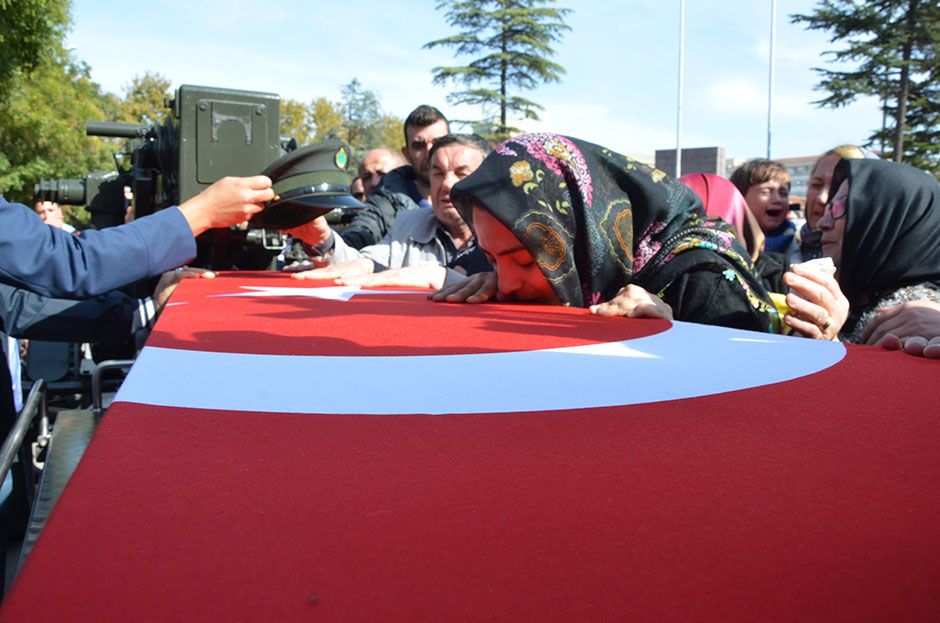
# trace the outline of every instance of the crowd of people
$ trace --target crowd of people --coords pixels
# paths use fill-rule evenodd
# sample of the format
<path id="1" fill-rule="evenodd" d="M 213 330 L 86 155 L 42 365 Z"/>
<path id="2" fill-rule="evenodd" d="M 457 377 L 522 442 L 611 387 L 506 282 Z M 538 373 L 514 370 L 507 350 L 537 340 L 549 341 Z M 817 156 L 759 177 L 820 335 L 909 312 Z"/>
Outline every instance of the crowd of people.
<path id="1" fill-rule="evenodd" d="M 303 242 L 309 260 L 284 267 L 300 280 L 332 279 L 341 284 L 428 287 L 433 301 L 479 303 L 490 299 L 530 301 L 586 307 L 592 314 L 657 317 L 881 346 L 929 357 L 940 357 L 940 247 L 934 243 L 940 222 L 940 187 L 934 178 L 914 168 L 869 157 L 855 145 L 840 145 L 820 155 L 811 171 L 803 218 L 794 218 L 789 199 L 790 181 L 786 167 L 772 160 L 754 159 L 735 169 L 729 178 L 696 172 L 675 180 L 653 167 L 582 140 L 551 134 L 522 134 L 495 147 L 476 135 L 451 133 L 447 119 L 436 107 L 417 107 L 404 122 L 404 148 L 377 148 L 364 155 L 348 191 L 367 205 L 345 226 L 331 227 L 323 216 L 286 232 Z M 260 211 L 271 192 L 270 179 L 259 177 L 223 179 L 184 205 L 127 226 L 66 238 L 49 235 L 52 228 L 69 233 L 59 205 L 37 200 L 34 210 L 49 227 L 35 232 L 37 243 L 0 270 L 3 324 L 20 338 L 34 335 L 35 318 L 122 311 L 121 334 L 137 335 L 148 330 L 181 276 L 212 276 L 190 268 L 166 274 L 150 297 L 132 300 L 112 288 L 190 259 L 189 240 L 199 232 Z M 147 257 L 140 275 L 96 261 L 100 239 L 117 240 Z M 10 218 L 8 245 L 24 240 Z M 834 270 L 819 270 L 819 258 L 828 258 Z M 158 246 L 151 232 L 165 228 Z M 68 266 L 80 256 L 83 271 Z M 30 261 L 48 252 L 54 259 Z"/>
<path id="2" fill-rule="evenodd" d="M 446 119 L 433 107 L 421 106 L 405 121 L 405 165 L 381 175 L 391 159 L 388 149 L 370 153 L 360 168 L 368 208 L 345 230 L 333 231 L 323 218 L 289 232 L 307 242 L 311 261 L 285 268 L 299 279 L 333 279 L 340 284 L 420 286 L 434 289 L 435 301 L 480 303 L 490 299 L 528 301 L 580 306 L 595 314 L 666 318 L 879 346 L 940 359 L 940 252 L 935 229 L 940 226 L 940 186 L 933 177 L 910 166 L 868 158 L 859 147 L 844 144 L 821 154 L 812 168 L 803 218 L 794 218 L 789 202 L 790 175 L 781 163 L 765 159 L 748 160 L 727 179 L 713 174 L 689 174 L 676 181 L 655 168 L 579 139 L 544 133 L 516 136 L 493 149 L 476 136 L 450 134 Z M 428 180 L 424 186 L 402 184 L 402 180 Z"/>

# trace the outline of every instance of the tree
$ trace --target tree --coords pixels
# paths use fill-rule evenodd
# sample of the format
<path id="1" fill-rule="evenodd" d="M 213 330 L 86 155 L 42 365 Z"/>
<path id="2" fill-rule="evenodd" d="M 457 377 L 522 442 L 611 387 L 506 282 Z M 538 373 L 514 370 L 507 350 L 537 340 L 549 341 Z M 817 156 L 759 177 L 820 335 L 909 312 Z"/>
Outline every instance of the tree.
<path id="1" fill-rule="evenodd" d="M 135 76 L 129 85 L 124 86 L 125 96 L 121 106 L 123 119 L 128 122 L 149 124 L 162 123 L 166 114 L 165 97 L 170 94 L 171 81 L 157 72 L 148 71 L 142 76 Z"/>
<path id="2" fill-rule="evenodd" d="M 358 164 L 365 152 L 378 147 L 396 148 L 402 146 L 404 141 L 402 129 L 403 121 L 382 111 L 379 96 L 376 92 L 364 88 L 358 80 L 354 78 L 350 83 L 342 87 L 341 91 L 343 96 L 342 115 L 345 138 L 352 151 L 352 164 Z"/>
<path id="3" fill-rule="evenodd" d="M 860 95 L 872 95 L 881 98 L 884 113 L 891 116 L 892 123 L 870 135 L 869 144 L 891 137 L 891 156 L 896 161 L 916 162 L 929 170 L 940 173 L 940 162 L 937 158 L 936 137 L 936 96 L 940 78 L 937 53 L 940 48 L 940 5 L 934 0 L 822 0 L 811 15 L 791 15 L 791 22 L 804 22 L 811 29 L 831 31 L 830 42 L 845 42 L 845 49 L 827 52 L 838 62 L 857 63 L 857 67 L 850 71 L 815 68 L 822 78 L 816 89 L 828 92 L 828 96 L 816 102 L 821 106 L 834 108 L 847 105 Z"/>
<path id="4" fill-rule="evenodd" d="M 43 178 L 80 178 L 92 170 L 113 170 L 113 143 L 105 139 L 86 136 L 84 122 L 89 119 L 116 120 L 120 115 L 120 102 L 113 96 L 102 92 L 100 86 L 90 79 L 89 68 L 84 63 L 73 60 L 62 44 L 62 34 L 58 39 L 48 42 L 49 48 L 26 69 L 25 64 L 7 78 L 4 103 L 0 107 L 0 186 L 8 198 L 28 203 L 33 195 L 33 185 Z"/>
<path id="5" fill-rule="evenodd" d="M 562 20 L 572 10 L 554 7 L 555 0 L 444 0 L 437 5 L 437 10 L 446 9 L 445 19 L 450 26 L 462 29 L 459 34 L 429 42 L 423 47 L 429 49 L 441 46 L 454 48 L 457 56 L 480 56 L 464 66 L 450 67 L 437 66 L 432 71 L 434 84 L 442 84 L 451 81 L 465 84 L 468 89 L 448 95 L 448 102 L 455 104 L 482 105 L 487 116 L 496 122 L 492 138 L 507 138 L 514 129 L 508 125 L 510 113 L 529 119 L 538 119 L 537 111 L 543 108 L 536 103 L 517 95 L 510 95 L 510 88 L 532 90 L 541 83 L 558 82 L 565 71 L 563 67 L 548 59 L 555 54 L 550 44 L 560 41 L 563 31 L 571 29 Z M 498 115 L 486 111 L 498 111 Z M 469 88 L 480 83 L 478 88 Z"/>
<path id="6" fill-rule="evenodd" d="M 905 125 L 910 128 L 906 143 L 905 161 L 918 168 L 932 172 L 936 177 L 940 178 L 940 80 L 935 80 L 927 86 L 922 82 L 911 89 L 911 97 Z"/>
<path id="7" fill-rule="evenodd" d="M 345 140 L 351 147 L 350 169 L 354 169 L 362 155 L 370 149 L 381 146 L 396 148 L 403 144 L 402 120 L 382 112 L 376 92 L 364 89 L 357 79 L 353 80 L 342 88 L 345 102 L 334 102 L 324 97 L 317 97 L 308 106 L 296 100 L 285 99 L 281 103 L 281 133 L 291 136 L 302 145 L 330 139 Z"/>
<path id="8" fill-rule="evenodd" d="M 295 139 L 300 146 L 313 142 L 311 138 L 308 107 L 301 102 L 291 99 L 283 99 L 280 103 L 280 133 L 285 134 Z"/>
<path id="9" fill-rule="evenodd" d="M 28 73 L 46 61 L 50 61 L 55 58 L 69 24 L 70 0 L 0 0 L 0 100 L 6 99 L 10 92 L 10 82 L 23 73 Z"/>
<path id="10" fill-rule="evenodd" d="M 375 147 L 387 147 L 392 149 L 399 150 L 405 145 L 404 126 L 404 120 L 393 115 L 383 114 L 374 128 L 374 134 L 376 138 Z"/>
<path id="11" fill-rule="evenodd" d="M 372 90 L 365 89 L 357 79 L 353 78 L 351 82 L 341 88 L 343 99 L 343 124 L 346 129 L 348 142 L 352 148 L 366 149 L 376 146 L 376 128 L 383 116 L 378 95 Z"/>
<path id="12" fill-rule="evenodd" d="M 314 131 L 314 141 L 320 141 L 329 138 L 337 138 L 346 139 L 346 134 L 343 124 L 343 107 L 341 103 L 332 102 L 323 97 L 319 97 L 311 103 L 310 123 Z"/>

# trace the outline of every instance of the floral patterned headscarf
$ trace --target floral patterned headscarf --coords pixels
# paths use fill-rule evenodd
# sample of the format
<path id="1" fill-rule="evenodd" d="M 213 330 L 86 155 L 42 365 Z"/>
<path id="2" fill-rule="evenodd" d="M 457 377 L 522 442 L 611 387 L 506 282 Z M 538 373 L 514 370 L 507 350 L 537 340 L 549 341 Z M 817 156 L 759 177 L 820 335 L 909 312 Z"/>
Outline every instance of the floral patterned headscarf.
<path id="1" fill-rule="evenodd" d="M 563 304 L 584 307 L 613 298 L 622 287 L 632 282 L 659 296 L 674 280 L 693 266 L 706 262 L 717 263 L 728 279 L 737 280 L 753 299 L 752 303 L 776 317 L 770 299 L 754 273 L 746 252 L 737 241 L 732 228 L 722 221 L 707 220 L 700 200 L 692 191 L 663 172 L 597 145 L 555 134 L 525 134 L 506 141 L 484 160 L 478 169 L 453 187 L 451 197 L 462 216 L 472 226 L 472 207 L 476 203 L 509 229 L 531 254 Z"/>

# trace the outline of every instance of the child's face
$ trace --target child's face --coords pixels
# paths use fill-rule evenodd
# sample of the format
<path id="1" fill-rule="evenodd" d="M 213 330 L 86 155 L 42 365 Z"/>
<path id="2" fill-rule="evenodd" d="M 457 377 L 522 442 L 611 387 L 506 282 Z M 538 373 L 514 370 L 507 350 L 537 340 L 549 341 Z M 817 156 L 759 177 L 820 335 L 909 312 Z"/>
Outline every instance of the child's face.
<path id="1" fill-rule="evenodd" d="M 745 195 L 746 202 L 757 220 L 764 234 L 771 232 L 781 225 L 786 218 L 789 207 L 789 192 L 790 184 L 788 180 L 773 179 L 750 187 Z"/>

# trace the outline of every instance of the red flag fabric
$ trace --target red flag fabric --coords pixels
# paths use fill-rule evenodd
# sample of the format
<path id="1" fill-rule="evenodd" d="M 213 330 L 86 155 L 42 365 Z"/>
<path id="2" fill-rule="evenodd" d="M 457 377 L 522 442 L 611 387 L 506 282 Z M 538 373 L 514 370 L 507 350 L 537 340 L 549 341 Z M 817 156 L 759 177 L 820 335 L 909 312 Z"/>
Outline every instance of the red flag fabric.
<path id="1" fill-rule="evenodd" d="M 661 321 L 595 318 L 583 310 L 521 305 L 448 305 L 428 302 L 424 292 L 366 291 L 293 281 L 278 275 L 235 273 L 181 284 L 69 484 L 0 613 L 2 620 L 138 621 L 613 620 L 935 620 L 940 614 L 940 498 L 937 363 L 868 347 L 856 347 Z"/>

